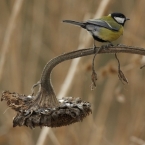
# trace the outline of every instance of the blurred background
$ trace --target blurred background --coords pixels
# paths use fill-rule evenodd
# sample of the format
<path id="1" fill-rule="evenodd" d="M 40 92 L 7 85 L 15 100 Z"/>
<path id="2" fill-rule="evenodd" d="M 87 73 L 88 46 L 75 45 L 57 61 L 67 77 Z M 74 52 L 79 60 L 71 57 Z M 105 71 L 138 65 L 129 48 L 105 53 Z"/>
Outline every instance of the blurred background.
<path id="1" fill-rule="evenodd" d="M 93 18 L 100 15 L 107 15 L 113 12 L 121 12 L 131 19 L 125 25 L 124 35 L 113 44 L 118 44 L 118 43 L 145 48 L 145 1 L 141 0 L 137 1 L 133 0 L 122 0 L 120 1 L 112 0 L 47 0 L 6 0 L 0 2 L 0 92 L 7 90 L 27 95 L 31 93 L 31 88 L 40 78 L 41 73 L 46 63 L 53 58 L 59 55 L 81 48 L 93 47 L 93 40 L 88 32 L 78 27 L 62 23 L 62 20 L 67 19 L 82 21 Z M 95 90 L 91 91 L 91 70 L 92 56 L 83 57 L 79 62 L 69 88 L 67 92 L 66 96 L 79 97 L 91 103 L 93 113 L 86 118 L 82 122 L 58 128 L 54 128 L 50 130 L 42 145 L 115 145 L 145 145 L 145 94 L 145 69 L 139 69 L 145 62 L 142 56 L 130 54 L 117 54 L 121 64 L 121 68 L 130 83 L 126 86 L 119 80 L 117 72 L 117 62 L 113 54 L 101 54 L 96 57 L 95 65 L 96 71 L 98 75 L 97 86 Z M 12 120 L 16 113 L 7 107 L 6 102 L 0 102 L 0 145 L 38 145 L 38 142 L 42 128 L 36 128 L 32 130 L 26 127 L 12 127 Z M 64 81 L 71 66 L 71 61 L 67 61 L 60 64 L 53 70 L 52 77 L 52 81 L 56 94 L 58 94 L 62 85 L 64 85 Z M 96 42 L 96 46 L 101 46 L 101 43 Z"/>

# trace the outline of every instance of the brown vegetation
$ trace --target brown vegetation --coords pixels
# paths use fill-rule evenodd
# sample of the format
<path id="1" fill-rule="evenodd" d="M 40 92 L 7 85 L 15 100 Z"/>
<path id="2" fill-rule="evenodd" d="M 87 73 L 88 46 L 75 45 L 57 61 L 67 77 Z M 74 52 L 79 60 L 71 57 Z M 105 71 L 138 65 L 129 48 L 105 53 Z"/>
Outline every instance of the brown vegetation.
<path id="1" fill-rule="evenodd" d="M 93 40 L 87 32 L 78 27 L 74 27 L 70 25 L 64 25 L 62 22 L 63 19 L 82 20 L 90 18 L 94 18 L 94 15 L 98 9 L 102 0 L 95 1 L 93 0 L 86 1 L 82 0 L 78 1 L 74 0 L 60 0 L 40 0 L 23 0 L 21 4 L 18 5 L 18 11 L 14 10 L 14 7 L 19 0 L 9 0 L 5 1 L 0 1 L 0 42 L 1 46 L 0 51 L 0 64 L 3 60 L 4 65 L 0 70 L 0 91 L 7 90 L 18 92 L 21 94 L 31 94 L 31 87 L 39 80 L 43 68 L 49 60 L 61 54 L 71 51 L 76 50 L 80 43 L 80 49 L 92 46 Z M 93 114 L 88 116 L 83 122 L 64 127 L 56 128 L 47 131 L 48 135 L 41 144 L 47 144 L 51 145 L 55 144 L 60 145 L 125 145 L 141 145 L 145 143 L 145 110 L 144 106 L 145 98 L 144 79 L 145 81 L 145 69 L 139 69 L 145 62 L 144 57 L 132 54 L 119 54 L 118 57 L 121 64 L 121 68 L 128 80 L 129 84 L 124 86 L 117 77 L 117 62 L 113 54 L 102 54 L 96 56 L 95 66 L 98 77 L 95 90 L 91 91 L 91 70 L 92 56 L 83 57 L 79 62 L 70 86 L 63 97 L 71 96 L 75 98 L 79 97 L 91 103 Z M 131 19 L 125 26 L 124 35 L 117 41 L 113 44 L 122 43 L 128 45 L 137 46 L 145 48 L 145 44 L 144 40 L 145 34 L 144 28 L 145 22 L 144 16 L 145 10 L 145 1 L 143 0 L 137 1 L 127 0 L 118 1 L 110 0 L 107 5 L 102 8 L 102 15 L 117 11 L 123 13 Z M 0 118 L 0 144 L 5 145 L 29 145 L 39 144 L 40 138 L 40 133 L 42 129 L 37 128 L 33 130 L 25 127 L 19 127 L 13 128 L 12 123 L 13 117 L 17 114 L 12 110 L 7 108 L 6 103 L 1 103 L 0 108 L 1 117 Z M 59 64 L 54 70 L 52 74 L 52 80 L 57 96 L 60 95 L 59 91 L 64 86 L 63 82 L 71 65 L 71 61 L 66 61 L 66 62 Z M 15 17 L 11 18 L 14 11 L 17 12 Z M 88 43 L 82 43 L 88 41 L 88 37 L 92 40 Z M 100 43 L 96 43 L 97 46 L 102 44 Z M 3 53 L 5 58 L 2 57 Z"/>

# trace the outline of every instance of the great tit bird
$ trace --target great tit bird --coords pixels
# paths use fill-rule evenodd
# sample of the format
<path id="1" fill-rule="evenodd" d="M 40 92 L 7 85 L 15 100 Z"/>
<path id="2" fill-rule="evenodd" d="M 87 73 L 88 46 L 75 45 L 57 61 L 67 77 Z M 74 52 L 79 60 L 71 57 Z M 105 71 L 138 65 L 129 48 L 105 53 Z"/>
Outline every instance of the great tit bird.
<path id="1" fill-rule="evenodd" d="M 111 42 L 117 39 L 122 35 L 123 35 L 123 27 L 126 21 L 129 20 L 124 14 L 120 13 L 112 13 L 107 16 L 104 16 L 98 19 L 91 19 L 87 21 L 83 22 L 79 22 L 70 20 L 63 20 L 63 22 L 73 24 L 81 27 L 85 29 L 90 32 L 94 39 L 100 42 L 108 42 L 112 44 Z"/>

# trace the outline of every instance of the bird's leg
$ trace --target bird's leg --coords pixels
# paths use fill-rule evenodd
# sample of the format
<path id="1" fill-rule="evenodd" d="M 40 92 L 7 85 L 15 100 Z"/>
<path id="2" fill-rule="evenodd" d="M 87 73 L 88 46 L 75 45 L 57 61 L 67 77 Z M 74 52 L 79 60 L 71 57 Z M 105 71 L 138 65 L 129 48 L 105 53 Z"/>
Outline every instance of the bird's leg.
<path id="1" fill-rule="evenodd" d="M 126 45 L 122 44 L 117 44 L 117 46 L 124 47 Z"/>
<path id="2" fill-rule="evenodd" d="M 98 51 L 97 50 L 96 48 L 97 48 L 95 44 L 95 40 L 94 38 L 93 49 L 94 47 L 94 52 Z"/>
<path id="3" fill-rule="evenodd" d="M 100 46 L 103 48 L 106 49 L 112 46 L 114 46 L 110 41 L 108 44 Z"/>

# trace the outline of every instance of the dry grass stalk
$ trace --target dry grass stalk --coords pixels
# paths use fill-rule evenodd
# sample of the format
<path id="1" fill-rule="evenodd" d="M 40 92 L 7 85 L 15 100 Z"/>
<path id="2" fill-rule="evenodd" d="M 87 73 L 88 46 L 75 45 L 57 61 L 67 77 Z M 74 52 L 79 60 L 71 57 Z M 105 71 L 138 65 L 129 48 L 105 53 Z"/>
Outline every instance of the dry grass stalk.
<path id="1" fill-rule="evenodd" d="M 4 72 L 4 66 L 6 59 L 6 55 L 7 53 L 11 42 L 10 42 L 14 29 L 16 25 L 17 18 L 21 9 L 21 8 L 23 1 L 24 0 L 16 0 L 14 4 L 11 16 L 9 20 L 7 28 L 5 34 L 3 43 L 2 48 L 0 55 L 0 79 L 1 81 L 3 70 Z"/>

